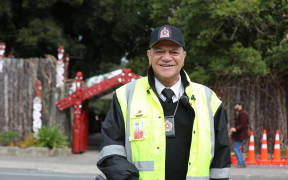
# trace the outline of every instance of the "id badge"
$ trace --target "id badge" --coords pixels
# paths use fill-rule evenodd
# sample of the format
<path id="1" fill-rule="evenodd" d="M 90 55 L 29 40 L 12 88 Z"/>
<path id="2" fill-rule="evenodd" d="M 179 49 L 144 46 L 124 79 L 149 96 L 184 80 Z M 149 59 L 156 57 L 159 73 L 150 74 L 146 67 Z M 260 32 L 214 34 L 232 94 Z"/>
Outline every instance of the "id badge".
<path id="1" fill-rule="evenodd" d="M 140 122 L 134 122 L 133 126 L 134 130 L 133 137 L 134 135 L 134 140 L 140 140 L 144 139 L 144 125 L 143 121 L 138 121 Z"/>
<path id="2" fill-rule="evenodd" d="M 166 137 L 175 137 L 175 129 L 174 116 L 165 116 L 165 127 Z"/>

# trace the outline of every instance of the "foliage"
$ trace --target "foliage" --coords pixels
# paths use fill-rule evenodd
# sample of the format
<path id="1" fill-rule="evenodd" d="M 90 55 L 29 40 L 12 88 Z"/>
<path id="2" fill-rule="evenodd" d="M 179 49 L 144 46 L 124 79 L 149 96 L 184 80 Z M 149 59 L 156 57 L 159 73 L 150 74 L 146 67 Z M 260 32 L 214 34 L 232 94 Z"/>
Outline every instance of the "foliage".
<path id="1" fill-rule="evenodd" d="M 252 48 L 247 48 L 243 47 L 240 43 L 234 43 L 232 46 L 221 59 L 215 59 L 215 60 L 211 58 L 211 62 L 208 67 L 209 67 L 210 71 L 214 73 L 219 76 L 227 76 L 231 75 L 238 76 L 250 75 L 255 76 L 260 76 L 265 75 L 268 73 L 268 69 L 265 63 L 262 59 L 261 56 L 258 51 Z"/>
<path id="2" fill-rule="evenodd" d="M 146 75 L 148 70 L 149 66 L 148 58 L 145 56 L 138 56 L 133 59 L 133 61 L 129 61 L 129 63 L 125 66 L 128 68 L 134 69 L 133 70 L 133 72 L 139 75 L 144 76 Z"/>
<path id="3" fill-rule="evenodd" d="M 204 83 L 208 81 L 209 77 L 206 71 L 203 67 L 199 66 L 198 66 L 194 69 L 196 70 L 188 74 L 192 81 L 195 82 L 200 83 Z"/>
<path id="4" fill-rule="evenodd" d="M 109 100 L 103 99 L 97 99 L 97 101 L 90 101 L 89 104 L 89 108 L 92 112 L 93 110 L 93 113 L 98 114 L 105 113 L 106 115 L 108 108 L 109 110 L 109 107 L 111 102 L 110 98 Z"/>
<path id="5" fill-rule="evenodd" d="M 38 136 L 36 146 L 42 147 L 55 148 L 60 148 L 67 147 L 68 144 L 67 139 L 67 138 L 62 131 L 61 131 L 56 127 L 55 126 L 49 127 L 43 126 L 39 129 L 38 134 Z"/>
<path id="6" fill-rule="evenodd" d="M 65 46 L 65 50 L 71 54 L 70 70 L 73 77 L 77 71 L 82 71 L 85 78 L 121 67 L 121 58 L 125 57 L 129 62 L 127 66 L 143 76 L 147 68 L 145 51 L 148 49 L 149 35 L 153 27 L 165 24 L 171 24 L 181 28 L 185 37 L 187 56 L 184 68 L 196 82 L 212 82 L 225 77 L 264 76 L 270 73 L 286 78 L 288 68 L 286 64 L 288 21 L 288 4 L 286 0 L 251 0 L 247 1 L 239 0 L 215 0 L 211 1 L 197 0 L 169 0 L 165 1 L 157 0 L 121 0 L 117 1 L 109 0 L 53 0 L 49 1 L 41 0 L 27 0 L 17 1 L 1 0 L 0 5 L 0 20 L 2 24 L 0 28 L 0 41 L 4 41 L 8 44 L 7 51 L 14 51 L 15 57 L 43 56 L 47 54 L 56 54 L 57 46 L 61 44 Z"/>
<path id="7" fill-rule="evenodd" d="M 28 23 L 27 26 L 20 29 L 18 39 L 17 37 L 16 42 L 20 44 L 25 44 L 34 54 L 30 54 L 35 56 L 40 55 L 42 51 L 47 49 L 50 53 L 51 52 L 56 48 L 54 47 L 60 44 L 65 46 L 66 48 L 68 43 L 65 39 L 64 40 L 62 29 L 55 22 L 50 19 L 41 19 L 35 18 Z M 19 49 L 18 53 L 22 53 Z M 25 47 L 22 51 L 27 49 Z"/>
<path id="8" fill-rule="evenodd" d="M 9 131 L 5 131 L 1 133 L 0 134 L 0 145 L 7 146 L 11 144 L 15 141 L 18 136 L 19 138 L 19 136 L 18 132 L 10 130 Z"/>
<path id="9" fill-rule="evenodd" d="M 21 140 L 15 143 L 16 146 L 23 148 L 34 146 L 36 145 L 37 141 L 37 139 L 35 138 L 33 133 L 30 133 Z"/>
<path id="10" fill-rule="evenodd" d="M 269 53 L 269 56 L 265 59 L 267 64 L 268 64 L 272 71 L 274 72 L 281 77 L 286 76 L 288 75 L 288 70 L 287 72 L 288 66 L 287 62 L 288 52 L 288 47 L 287 40 L 286 40 L 278 46 L 273 47 L 268 53 Z"/>
<path id="11" fill-rule="evenodd" d="M 183 0 L 178 8 L 174 12 L 173 16 L 169 20 L 170 23 L 180 27 L 183 31 L 187 45 L 188 59 L 192 59 L 189 65 L 184 67 L 194 75 L 199 75 L 200 81 L 207 80 L 219 80 L 219 77 L 264 76 L 271 72 L 272 64 L 280 63 L 284 65 L 283 56 L 284 52 L 279 50 L 279 46 L 283 40 L 283 37 L 287 31 L 287 21 L 281 15 L 287 11 L 288 5 L 286 1 L 282 1 L 274 0 L 270 1 L 256 0 L 245 1 L 239 0 L 232 1 L 228 0 L 214 1 L 190 0 Z M 280 55 L 275 56 L 275 52 Z M 280 59 L 274 62 L 276 58 Z M 284 69 L 288 70 L 286 65 Z"/>
<path id="12" fill-rule="evenodd" d="M 15 57 L 43 56 L 47 54 L 57 55 L 57 49 L 58 45 L 65 45 L 65 51 L 69 53 L 71 61 L 70 65 L 71 75 L 78 71 L 82 71 L 85 77 L 89 77 L 103 72 L 100 65 L 108 62 L 117 65 L 121 64 L 121 58 L 124 56 L 129 59 L 135 56 L 145 48 L 152 21 L 149 17 L 151 8 L 149 1 L 135 0 L 131 1 L 123 0 L 116 1 L 110 0 L 100 0 L 96 1 L 90 0 L 53 0 L 49 1 L 43 0 L 25 0 L 19 1 L 1 0 L 0 5 L 1 9 L 0 14 L 0 20 L 2 25 L 0 27 L 0 41 L 6 42 L 7 46 L 7 53 L 13 50 Z"/>

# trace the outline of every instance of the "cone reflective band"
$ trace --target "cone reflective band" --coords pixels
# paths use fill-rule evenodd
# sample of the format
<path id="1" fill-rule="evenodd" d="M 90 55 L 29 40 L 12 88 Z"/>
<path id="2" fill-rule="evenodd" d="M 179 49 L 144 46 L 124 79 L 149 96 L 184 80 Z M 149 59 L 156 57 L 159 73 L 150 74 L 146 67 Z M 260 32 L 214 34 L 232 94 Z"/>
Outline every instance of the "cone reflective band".
<path id="1" fill-rule="evenodd" d="M 260 164 L 267 165 L 271 163 L 271 160 L 268 159 L 268 155 L 267 140 L 267 134 L 265 128 L 263 131 L 262 145 L 261 146 L 260 159 L 257 160 L 257 163 Z"/>
<path id="2" fill-rule="evenodd" d="M 268 148 L 267 144 L 262 144 L 261 147 L 263 149 L 267 149 Z"/>
<path id="3" fill-rule="evenodd" d="M 252 130 L 250 133 L 250 140 L 249 145 L 248 156 L 246 160 L 246 164 L 254 165 L 258 163 L 257 162 L 255 158 L 255 154 L 254 141 L 254 133 Z"/>
<path id="4" fill-rule="evenodd" d="M 274 149 L 273 158 L 271 162 L 272 165 L 282 165 L 284 163 L 281 159 L 280 145 L 279 130 L 276 130 L 275 140 Z"/>

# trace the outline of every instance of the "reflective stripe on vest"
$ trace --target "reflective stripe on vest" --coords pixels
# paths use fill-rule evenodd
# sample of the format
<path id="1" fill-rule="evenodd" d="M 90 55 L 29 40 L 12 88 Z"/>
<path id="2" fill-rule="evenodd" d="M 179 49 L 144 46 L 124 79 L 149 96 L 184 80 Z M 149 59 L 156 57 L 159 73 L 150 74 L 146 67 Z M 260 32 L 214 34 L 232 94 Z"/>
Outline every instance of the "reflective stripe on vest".
<path id="1" fill-rule="evenodd" d="M 130 122 L 129 124 L 130 118 L 131 104 L 134 91 L 136 83 L 136 80 L 133 81 L 127 84 L 125 90 L 127 102 L 127 109 L 126 122 L 128 121 L 128 123 L 126 123 L 125 137 L 125 147 L 127 155 L 127 159 L 129 162 L 133 162 L 132 161 L 131 144 L 129 139 L 130 135 Z M 124 117 L 124 114 L 123 115 Z"/>
<path id="2" fill-rule="evenodd" d="M 208 107 L 208 112 L 210 120 L 210 126 L 211 134 L 210 132 L 211 138 L 210 136 L 211 140 L 211 159 L 210 163 L 211 165 L 214 156 L 215 140 L 215 135 L 214 131 L 215 133 L 214 126 L 214 118 L 212 109 L 211 105 L 212 101 L 211 103 L 212 91 L 210 89 L 206 88 L 205 89 L 206 100 Z"/>

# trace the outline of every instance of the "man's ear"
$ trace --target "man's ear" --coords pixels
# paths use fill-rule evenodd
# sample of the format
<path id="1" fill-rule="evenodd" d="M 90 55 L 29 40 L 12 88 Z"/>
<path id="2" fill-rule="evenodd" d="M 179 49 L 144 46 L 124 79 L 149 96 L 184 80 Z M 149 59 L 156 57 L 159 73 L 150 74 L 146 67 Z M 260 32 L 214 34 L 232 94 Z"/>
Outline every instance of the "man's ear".
<path id="1" fill-rule="evenodd" d="M 149 61 L 149 65 L 151 65 L 151 50 L 147 50 L 147 56 Z"/>
<path id="2" fill-rule="evenodd" d="M 183 48 L 184 61 L 185 59 L 187 54 L 185 50 Z"/>
<path id="3" fill-rule="evenodd" d="M 185 59 L 187 54 L 185 50 L 182 51 L 184 51 L 183 54 L 183 63 L 182 68 L 183 68 L 185 63 Z"/>

